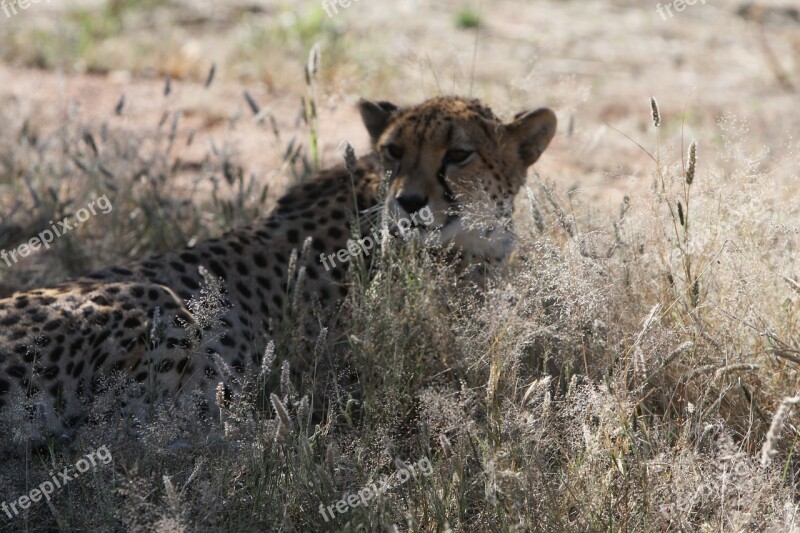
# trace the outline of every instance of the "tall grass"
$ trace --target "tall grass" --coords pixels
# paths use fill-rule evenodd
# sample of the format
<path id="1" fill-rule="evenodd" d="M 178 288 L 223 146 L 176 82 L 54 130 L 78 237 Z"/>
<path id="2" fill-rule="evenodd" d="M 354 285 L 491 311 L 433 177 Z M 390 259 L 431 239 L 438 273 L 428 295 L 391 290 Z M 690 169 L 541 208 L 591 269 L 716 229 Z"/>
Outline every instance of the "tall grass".
<path id="1" fill-rule="evenodd" d="M 697 156 L 704 139 L 688 148 L 686 163 L 669 159 L 674 149 L 659 134 L 651 190 L 629 195 L 612 218 L 582 208 L 578 197 L 535 175 L 517 206 L 518 249 L 506 273 L 478 292 L 443 260 L 412 243 L 389 245 L 372 265 L 360 264 L 348 273 L 353 288 L 342 309 L 346 329 L 322 333 L 314 355 L 328 369 L 324 375 L 296 374 L 291 358 L 297 329 L 285 327 L 214 422 L 201 422 L 191 397 L 156 410 L 149 420 L 133 423 L 110 416 L 113 397 L 97 402 L 95 422 L 85 425 L 68 445 L 56 443 L 44 452 L 28 448 L 25 427 L 9 425 L 23 420 L 22 406 L 4 415 L 0 501 L 12 501 L 87 451 L 106 444 L 114 459 L 11 520 L 0 514 L 0 530 L 204 530 L 617 531 L 797 531 L 796 460 L 798 322 L 797 259 L 777 226 L 798 224 L 796 206 L 775 210 L 772 197 L 782 194 L 780 177 L 753 173 L 757 160 L 729 158 L 731 147 Z M 236 161 L 211 153 L 199 180 L 214 180 L 212 203 L 204 206 L 169 185 L 181 167 L 170 155 L 172 121 L 148 136 L 74 121 L 52 136 L 40 136 L 11 112 L 0 115 L 0 185 L 18 195 L 3 195 L 4 229 L 5 247 L 24 240 L 40 221 L 93 193 L 111 191 L 115 219 L 107 231 L 88 229 L 38 261 L 2 271 L 6 285 L 28 287 L 131 257 L 159 252 L 245 221 L 261 210 L 267 196 Z M 397 460 L 414 462 L 429 457 L 434 471 L 326 521 L 317 511 L 395 471 Z M 327 398 L 324 417 L 312 412 L 320 396 Z M 200 222 L 214 212 L 213 232 Z M 75 263 L 76 252 L 95 259 Z M 97 153 L 83 140 L 91 133 Z M 658 127 L 674 118 L 659 114 Z"/>

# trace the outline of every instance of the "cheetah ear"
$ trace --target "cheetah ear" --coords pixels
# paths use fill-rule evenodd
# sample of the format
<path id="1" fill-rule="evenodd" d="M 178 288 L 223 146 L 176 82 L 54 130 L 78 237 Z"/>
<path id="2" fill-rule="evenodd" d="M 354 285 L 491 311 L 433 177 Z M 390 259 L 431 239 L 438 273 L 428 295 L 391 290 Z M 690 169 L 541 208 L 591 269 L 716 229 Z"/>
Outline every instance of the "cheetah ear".
<path id="1" fill-rule="evenodd" d="M 544 107 L 534 111 L 518 113 L 513 121 L 505 126 L 506 134 L 510 141 L 511 147 L 516 147 L 518 156 L 526 168 L 535 163 L 546 149 L 555 134 L 557 126 L 557 118 L 553 111 Z"/>
<path id="2" fill-rule="evenodd" d="M 364 124 L 370 135 L 372 142 L 375 143 L 385 130 L 391 117 L 399 108 L 393 104 L 385 101 L 376 102 L 362 98 L 358 103 L 358 107 Z"/>

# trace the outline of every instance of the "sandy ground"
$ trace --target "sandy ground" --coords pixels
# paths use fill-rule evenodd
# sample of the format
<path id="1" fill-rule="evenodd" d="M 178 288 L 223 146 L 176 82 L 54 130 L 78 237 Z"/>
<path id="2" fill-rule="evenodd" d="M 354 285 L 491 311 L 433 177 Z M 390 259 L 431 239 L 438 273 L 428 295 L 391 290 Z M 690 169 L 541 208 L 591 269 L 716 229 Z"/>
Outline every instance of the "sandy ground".
<path id="1" fill-rule="evenodd" d="M 545 104 L 557 109 L 561 132 L 537 168 L 540 174 L 611 209 L 624 196 L 649 183 L 654 163 L 626 134 L 654 153 L 656 138 L 649 115 L 648 98 L 657 97 L 665 120 L 659 135 L 660 152 L 675 159 L 693 137 L 706 146 L 721 146 L 721 119 L 748 127 L 741 141 L 743 148 L 757 154 L 770 145 L 770 157 L 761 159 L 762 169 L 781 168 L 794 160 L 797 92 L 800 85 L 800 21 L 790 3 L 770 2 L 749 6 L 730 0 L 707 1 L 662 16 L 650 2 L 616 1 L 486 1 L 479 10 L 484 26 L 478 31 L 457 29 L 453 17 L 461 2 L 404 1 L 387 5 L 364 0 L 330 18 L 343 33 L 335 57 L 322 52 L 323 75 L 317 85 L 323 164 L 335 162 L 341 142 L 348 139 L 362 153 L 368 144 L 353 105 L 361 95 L 410 103 L 441 92 L 479 95 L 504 116 Z M 268 122 L 256 122 L 242 94 L 246 89 L 266 113 L 275 117 L 283 140 L 308 138 L 300 114 L 302 62 L 290 73 L 275 65 L 269 83 L 242 80 L 226 67 L 226 48 L 218 44 L 235 40 L 236 23 L 175 29 L 176 33 L 191 38 L 192 57 L 220 65 L 215 81 L 209 89 L 196 76 L 172 82 L 172 93 L 166 97 L 161 75 L 136 76 L 123 67 L 106 75 L 54 72 L 0 65 L 0 104 L 18 106 L 48 128 L 77 113 L 88 121 L 138 131 L 154 128 L 165 112 L 181 112 L 180 138 L 195 137 L 191 147 L 181 143 L 182 161 L 199 161 L 210 143 L 225 144 L 235 150 L 250 172 L 269 176 L 279 163 L 283 146 L 275 140 Z M 59 8 L 21 13 L 18 18 L 59 19 Z M 267 20 L 277 12 L 274 1 L 254 4 Z M 112 113 L 122 94 L 126 103 L 121 117 Z M 297 13 L 316 3 L 298 2 Z"/>

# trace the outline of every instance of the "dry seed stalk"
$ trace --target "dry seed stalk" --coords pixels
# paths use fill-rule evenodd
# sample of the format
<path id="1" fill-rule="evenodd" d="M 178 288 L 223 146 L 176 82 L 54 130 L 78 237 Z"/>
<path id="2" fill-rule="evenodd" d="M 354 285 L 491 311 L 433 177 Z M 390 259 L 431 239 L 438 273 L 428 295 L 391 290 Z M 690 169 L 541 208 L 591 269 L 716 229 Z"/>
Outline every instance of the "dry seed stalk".
<path id="1" fill-rule="evenodd" d="M 761 464 L 765 468 L 771 461 L 772 457 L 778 453 L 776 449 L 777 442 L 784 424 L 784 421 L 790 412 L 792 406 L 800 402 L 800 395 L 793 397 L 788 397 L 784 398 L 774 416 L 762 448 Z"/>
<path id="2" fill-rule="evenodd" d="M 273 407 L 282 425 L 288 429 L 292 429 L 292 425 L 287 409 L 276 394 L 272 393 L 270 396 L 270 400 Z"/>
<path id="3" fill-rule="evenodd" d="M 659 127 L 661 123 L 660 111 L 656 100 L 654 97 L 650 97 L 650 103 L 651 109 L 653 122 L 655 127 Z"/>
<path id="4" fill-rule="evenodd" d="M 693 141 L 689 146 L 688 155 L 688 164 L 686 172 L 686 181 L 687 185 L 692 185 L 695 175 L 696 164 L 697 148 L 697 142 Z"/>

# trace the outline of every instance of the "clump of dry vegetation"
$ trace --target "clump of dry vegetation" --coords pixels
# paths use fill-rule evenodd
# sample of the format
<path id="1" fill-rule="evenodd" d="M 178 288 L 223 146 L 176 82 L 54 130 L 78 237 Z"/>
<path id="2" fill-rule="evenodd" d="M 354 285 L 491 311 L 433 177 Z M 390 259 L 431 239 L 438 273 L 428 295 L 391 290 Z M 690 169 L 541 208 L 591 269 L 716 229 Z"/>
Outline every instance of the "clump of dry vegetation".
<path id="1" fill-rule="evenodd" d="M 788 530 L 796 527 L 795 402 L 797 341 L 797 282 L 779 223 L 770 195 L 759 195 L 757 161 L 744 157 L 732 161 L 705 154 L 701 139 L 690 144 L 684 161 L 670 161 L 661 145 L 654 156 L 652 190 L 626 199 L 611 221 L 581 208 L 576 199 L 536 175 L 517 204 L 520 245 L 507 276 L 496 279 L 485 294 L 464 289 L 450 268 L 422 250 L 389 247 L 373 272 L 353 268 L 345 334 L 334 342 L 319 341 L 317 358 L 336 360 L 336 371 L 317 389 L 292 379 L 284 339 L 277 339 L 217 421 L 201 422 L 192 400 L 162 407 L 134 428 L 112 418 L 99 401 L 96 421 L 85 425 L 68 445 L 55 443 L 46 451 L 27 449 L 22 429 L 3 435 L 17 449 L 4 458 L 0 499 L 11 501 L 85 451 L 106 444 L 115 461 L 64 487 L 49 504 L 34 506 L 3 528 L 192 530 L 199 529 L 377 529 L 401 524 L 413 530 L 572 530 Z M 151 138 L 151 153 L 126 132 L 108 129 L 89 144 L 85 124 L 37 138 L 6 114 L 2 137 L 4 187 L 24 182 L 34 214 L 53 212 L 98 190 L 108 191 L 115 207 L 113 232 L 80 233 L 74 244 L 107 261 L 175 245 L 197 228 L 204 209 L 165 189 L 176 163 L 169 158 L 169 133 Z M 318 510 L 396 470 L 396 459 L 412 462 L 429 457 L 434 471 L 326 523 Z M 244 218 L 261 207 L 262 195 L 241 195 L 242 181 L 222 179 L 209 210 L 238 201 L 243 208 L 220 210 Z M 61 245 L 47 258 L 45 276 L 71 261 L 73 248 Z M 70 187 L 47 192 L 46 172 L 60 172 Z M 328 411 L 321 419 L 313 414 L 314 394 L 329 394 Z M 20 217 L 11 209 L 4 225 L 35 226 L 38 216 Z M 206 179 L 231 173 L 229 161 L 214 166 L 211 154 Z M 797 220 L 798 213 L 782 211 L 780 220 Z M 222 218 L 221 228 L 241 222 Z"/>

